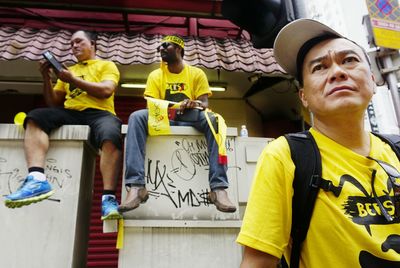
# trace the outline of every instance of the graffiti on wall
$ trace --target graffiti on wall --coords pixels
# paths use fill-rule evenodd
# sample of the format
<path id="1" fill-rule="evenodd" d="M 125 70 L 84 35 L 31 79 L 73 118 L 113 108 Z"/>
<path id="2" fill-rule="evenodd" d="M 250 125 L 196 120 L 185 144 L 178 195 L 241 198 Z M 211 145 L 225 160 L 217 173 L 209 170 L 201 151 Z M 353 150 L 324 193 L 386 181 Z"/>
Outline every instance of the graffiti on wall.
<path id="1" fill-rule="evenodd" d="M 164 150 L 162 156 L 151 155 L 147 157 L 145 178 L 146 180 L 146 186 L 151 196 L 156 199 L 164 198 L 175 208 L 209 206 L 211 205 L 208 199 L 209 189 L 209 155 L 206 140 L 203 138 L 183 138 L 172 140 L 172 151 L 170 146 L 167 154 Z M 228 138 L 226 144 L 228 152 L 233 152 L 233 139 Z M 196 183 L 196 180 L 204 180 L 200 183 Z"/>

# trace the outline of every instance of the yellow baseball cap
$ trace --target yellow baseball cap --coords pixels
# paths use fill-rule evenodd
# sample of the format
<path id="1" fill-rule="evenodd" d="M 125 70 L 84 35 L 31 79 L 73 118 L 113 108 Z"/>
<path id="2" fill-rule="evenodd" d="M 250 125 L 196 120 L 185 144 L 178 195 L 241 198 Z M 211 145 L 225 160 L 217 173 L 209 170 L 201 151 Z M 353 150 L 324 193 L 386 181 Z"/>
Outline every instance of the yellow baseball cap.
<path id="1" fill-rule="evenodd" d="M 165 36 L 162 40 L 161 42 L 164 43 L 164 42 L 168 42 L 176 44 L 182 48 L 184 48 L 184 42 L 182 38 L 176 36 L 168 35 L 170 36 Z"/>

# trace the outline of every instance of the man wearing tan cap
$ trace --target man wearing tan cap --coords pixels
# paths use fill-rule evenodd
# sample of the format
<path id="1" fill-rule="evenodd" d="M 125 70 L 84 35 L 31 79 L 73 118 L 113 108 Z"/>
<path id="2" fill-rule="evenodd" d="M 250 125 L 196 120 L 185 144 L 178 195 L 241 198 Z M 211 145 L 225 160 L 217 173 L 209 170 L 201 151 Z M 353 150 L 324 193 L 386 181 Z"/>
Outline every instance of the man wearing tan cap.
<path id="1" fill-rule="evenodd" d="M 206 75 L 201 69 L 183 63 L 184 49 L 184 41 L 178 36 L 166 36 L 162 40 L 159 50 L 162 60 L 161 67 L 149 74 L 144 96 L 156 99 L 161 99 L 180 104 L 180 108 L 174 118 L 170 118 L 170 125 L 191 126 L 204 133 L 207 141 L 209 157 L 209 180 L 211 191 L 208 199 L 222 212 L 235 212 L 236 208 L 229 199 L 225 189 L 229 187 L 226 171 L 226 163 L 221 163 L 219 156 L 219 149 L 205 115 L 209 97 L 211 93 Z M 145 146 L 148 133 L 148 109 L 133 112 L 129 118 L 126 140 L 126 161 L 125 182 L 128 192 L 126 199 L 119 205 L 119 211 L 124 212 L 132 210 L 148 200 L 149 194 L 145 186 L 145 171 L 144 167 L 145 155 Z M 215 126 L 215 118 L 211 114 L 209 118 Z"/>
<path id="2" fill-rule="evenodd" d="M 344 37 L 325 25 L 311 19 L 299 19 L 285 26 L 277 36 L 274 46 L 275 58 L 287 73 L 297 78 L 300 85 L 299 96 L 303 105 L 313 114 L 314 124 L 310 130 L 321 155 L 322 171 L 322 178 L 329 181 L 331 188 L 341 189 L 335 192 L 319 189 L 306 238 L 301 245 L 299 261 L 291 258 L 292 238 L 291 233 L 295 167 L 287 140 L 281 137 L 268 144 L 259 158 L 242 226 L 237 241 L 245 247 L 241 268 L 276 267 L 283 255 L 292 267 L 400 267 L 400 232 L 399 203 L 395 196 L 399 189 L 400 163 L 391 147 L 376 136 L 366 131 L 364 127 L 364 117 L 366 109 L 375 91 L 375 80 L 370 67 L 368 57 L 360 46 Z"/>

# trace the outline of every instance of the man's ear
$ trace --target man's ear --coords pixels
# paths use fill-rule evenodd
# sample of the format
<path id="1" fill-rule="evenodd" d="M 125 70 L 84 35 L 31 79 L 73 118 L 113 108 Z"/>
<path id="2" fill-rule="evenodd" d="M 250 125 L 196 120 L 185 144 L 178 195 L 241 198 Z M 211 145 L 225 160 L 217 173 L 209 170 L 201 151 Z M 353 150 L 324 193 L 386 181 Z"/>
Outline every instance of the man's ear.
<path id="1" fill-rule="evenodd" d="M 299 97 L 302 103 L 305 108 L 308 108 L 308 101 L 304 93 L 304 89 L 302 88 L 300 88 L 299 91 Z"/>
<path id="2" fill-rule="evenodd" d="M 178 49 L 178 54 L 181 55 L 182 55 L 182 50 L 184 49 L 180 48 L 182 47 L 176 46 Z"/>

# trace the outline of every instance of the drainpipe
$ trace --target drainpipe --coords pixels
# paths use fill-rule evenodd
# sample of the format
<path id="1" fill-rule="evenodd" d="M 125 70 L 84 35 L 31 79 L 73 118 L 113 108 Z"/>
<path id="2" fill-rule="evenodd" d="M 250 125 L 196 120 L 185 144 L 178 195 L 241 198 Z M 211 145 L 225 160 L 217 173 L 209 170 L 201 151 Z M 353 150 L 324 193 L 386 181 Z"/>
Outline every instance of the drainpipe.
<path id="1" fill-rule="evenodd" d="M 390 90 L 393 103 L 395 111 L 396 118 L 398 130 L 400 129 L 400 98 L 398 88 L 398 81 L 395 72 L 399 70 L 400 68 L 400 67 L 395 67 L 393 64 L 392 57 L 391 59 L 391 54 L 393 54 L 394 50 L 386 48 L 382 48 L 382 55 L 381 59 L 383 64 L 384 69 L 381 70 L 381 73 L 386 76 L 386 81 L 388 85 L 389 90 Z"/>
<path id="2" fill-rule="evenodd" d="M 288 0 L 292 2 L 292 5 L 295 19 L 306 18 L 307 16 L 305 6 L 305 0 Z M 310 126 L 314 126 L 314 119 L 313 112 L 312 114 L 309 110 L 309 114 L 310 122 L 309 121 Z M 302 120 L 302 129 L 303 131 L 306 130 L 305 121 L 303 116 Z"/>
<path id="3" fill-rule="evenodd" d="M 307 17 L 304 0 L 291 0 L 292 2 L 293 7 L 295 16 L 295 19 L 305 18 Z"/>

